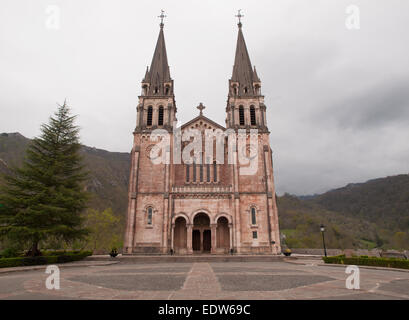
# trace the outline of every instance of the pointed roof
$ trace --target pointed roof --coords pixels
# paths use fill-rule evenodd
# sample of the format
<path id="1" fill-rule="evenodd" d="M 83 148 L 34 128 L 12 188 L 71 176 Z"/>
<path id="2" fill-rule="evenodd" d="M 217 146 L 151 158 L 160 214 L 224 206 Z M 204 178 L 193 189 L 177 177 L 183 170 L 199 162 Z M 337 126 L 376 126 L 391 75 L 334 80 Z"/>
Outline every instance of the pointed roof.
<path id="1" fill-rule="evenodd" d="M 170 74 L 167 57 L 166 48 L 163 29 L 163 22 L 160 25 L 160 30 L 154 53 L 150 67 L 146 72 L 143 82 L 149 83 L 150 87 L 149 94 L 153 92 L 155 86 L 157 86 L 160 91 L 163 90 L 163 83 L 171 81 Z"/>
<path id="2" fill-rule="evenodd" d="M 250 91 L 253 85 L 253 82 L 258 82 L 260 81 L 257 75 L 255 68 L 253 69 L 248 52 L 242 30 L 242 24 L 240 23 L 237 25 L 239 26 L 235 57 L 235 59 L 231 81 L 239 82 L 240 86 L 247 86 Z"/>

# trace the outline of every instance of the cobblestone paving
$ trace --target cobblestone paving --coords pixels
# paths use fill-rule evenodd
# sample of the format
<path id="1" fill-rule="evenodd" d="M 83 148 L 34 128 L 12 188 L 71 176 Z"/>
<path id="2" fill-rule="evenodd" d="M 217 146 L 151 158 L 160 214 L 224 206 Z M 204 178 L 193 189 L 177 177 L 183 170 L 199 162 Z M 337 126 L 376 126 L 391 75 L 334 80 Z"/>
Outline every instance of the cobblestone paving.
<path id="1" fill-rule="evenodd" d="M 61 267 L 61 275 L 60 290 L 48 290 L 45 286 L 45 280 L 49 275 L 45 273 L 45 269 L 0 274 L 0 299 L 39 299 L 43 300 L 66 299 L 216 299 L 343 299 L 362 300 L 385 299 L 409 299 L 409 273 L 395 270 L 380 270 L 360 268 L 360 290 L 347 290 L 344 283 L 348 276 L 343 266 L 318 266 L 318 260 L 298 259 L 297 263 L 289 262 L 268 262 L 172 263 L 130 264 L 120 263 L 108 265 L 92 265 L 67 268 Z"/>

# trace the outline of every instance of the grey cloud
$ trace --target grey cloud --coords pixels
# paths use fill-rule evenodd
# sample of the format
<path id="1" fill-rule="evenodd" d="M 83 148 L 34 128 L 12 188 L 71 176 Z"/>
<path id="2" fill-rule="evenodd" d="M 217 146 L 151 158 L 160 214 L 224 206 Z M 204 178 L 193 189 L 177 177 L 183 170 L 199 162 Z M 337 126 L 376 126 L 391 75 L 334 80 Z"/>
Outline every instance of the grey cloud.
<path id="1" fill-rule="evenodd" d="M 358 130 L 364 130 L 371 129 L 393 124 L 405 123 L 409 123 L 409 78 L 396 78 L 378 84 L 367 89 L 356 93 L 354 96 L 346 97 L 341 101 L 327 107 L 326 110 L 320 110 L 312 115 L 312 117 L 317 116 L 326 121 L 330 121 L 341 128 L 348 128 Z"/>

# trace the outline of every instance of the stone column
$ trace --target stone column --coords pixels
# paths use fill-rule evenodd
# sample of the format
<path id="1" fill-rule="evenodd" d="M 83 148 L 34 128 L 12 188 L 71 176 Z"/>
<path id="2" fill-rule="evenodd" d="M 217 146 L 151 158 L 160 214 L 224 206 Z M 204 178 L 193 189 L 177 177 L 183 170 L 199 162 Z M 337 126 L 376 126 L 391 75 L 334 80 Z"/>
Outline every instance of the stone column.
<path id="1" fill-rule="evenodd" d="M 153 126 L 158 125 L 158 108 L 160 107 L 155 107 L 157 106 L 153 107 L 152 123 Z"/>
<path id="2" fill-rule="evenodd" d="M 271 249 L 274 254 L 279 254 L 278 249 L 280 245 L 280 241 L 278 229 L 278 221 L 277 210 L 275 207 L 275 200 L 273 197 L 274 188 L 273 185 L 274 184 L 273 180 L 272 163 L 270 160 L 271 159 L 270 150 L 269 146 L 265 145 L 263 146 L 264 156 L 265 177 L 266 181 L 267 205 L 267 209 L 269 229 L 269 239 L 270 245 L 269 243 Z M 274 246 L 270 241 L 275 241 Z"/>
<path id="3" fill-rule="evenodd" d="M 217 224 L 211 224 L 211 253 L 216 253 L 217 242 L 216 233 Z"/>
<path id="4" fill-rule="evenodd" d="M 140 126 L 141 118 L 140 120 L 141 112 L 141 107 L 139 104 L 136 108 L 137 113 L 136 118 L 136 126 Z"/>
<path id="5" fill-rule="evenodd" d="M 167 111 L 167 123 L 170 127 L 172 119 L 171 118 L 171 105 L 168 104 Z"/>
<path id="6" fill-rule="evenodd" d="M 174 252 L 174 233 L 175 225 L 176 224 L 172 223 L 171 228 L 171 248 Z"/>
<path id="7" fill-rule="evenodd" d="M 263 109 L 263 115 L 264 125 L 267 126 L 266 119 L 266 112 L 264 108 Z"/>
<path id="8" fill-rule="evenodd" d="M 137 126 L 141 127 L 143 122 L 143 106 L 144 105 L 140 104 L 137 107 Z"/>
<path id="9" fill-rule="evenodd" d="M 165 127 L 168 123 L 168 119 L 169 115 L 168 108 L 167 106 L 163 106 L 163 124 Z"/>
<path id="10" fill-rule="evenodd" d="M 163 202 L 163 206 L 162 225 L 162 252 L 165 253 L 169 251 L 168 244 L 168 239 L 167 228 L 169 221 L 168 223 L 169 207 L 169 193 L 165 193 L 164 199 Z"/>
<path id="11" fill-rule="evenodd" d="M 236 107 L 235 105 L 235 109 L 234 116 L 235 114 L 234 123 L 238 125 L 240 124 L 239 117 L 240 112 L 239 111 L 239 107 Z"/>
<path id="12" fill-rule="evenodd" d="M 244 108 L 245 120 L 245 125 L 250 125 L 251 121 L 250 123 L 250 110 L 249 106 L 245 106 Z"/>
<path id="13" fill-rule="evenodd" d="M 163 209 L 162 225 L 162 249 L 163 253 L 165 253 L 169 251 L 168 244 L 168 236 L 167 232 L 168 228 L 169 209 L 169 203 L 170 193 L 169 195 L 170 167 L 169 163 L 170 155 L 170 146 L 166 146 L 166 160 L 167 164 L 165 164 L 165 186 L 163 204 L 164 211 Z"/>
<path id="14" fill-rule="evenodd" d="M 168 125 L 170 126 L 174 123 L 172 123 L 174 119 L 173 120 L 174 116 L 172 111 L 173 109 L 173 105 L 170 103 L 168 103 Z"/>
<path id="15" fill-rule="evenodd" d="M 193 253 L 192 244 L 192 236 L 193 228 L 192 224 L 187 224 L 187 252 L 188 254 L 192 254 Z"/>
<path id="16" fill-rule="evenodd" d="M 240 206 L 239 183 L 239 179 L 238 175 L 239 167 L 237 162 L 238 160 L 238 155 L 236 150 L 234 153 L 234 165 L 232 165 L 233 175 L 233 182 L 234 180 L 233 189 L 234 193 L 233 197 L 234 209 L 234 223 L 235 223 L 234 227 L 235 239 L 234 243 L 236 248 L 237 248 L 237 252 L 241 252 L 241 227 Z"/>
<path id="17" fill-rule="evenodd" d="M 129 185 L 128 204 L 127 225 L 126 229 L 125 242 L 124 246 L 127 253 L 132 253 L 134 242 L 135 229 L 136 223 L 135 224 L 136 217 L 137 195 L 136 190 L 137 192 L 138 171 L 139 163 L 139 153 L 140 149 L 139 146 L 135 146 L 132 155 L 132 161 L 130 179 Z"/>
<path id="18" fill-rule="evenodd" d="M 233 247 L 233 228 L 232 223 L 229 223 L 228 225 L 229 229 L 229 233 L 230 243 L 229 252 Z"/>
<path id="19" fill-rule="evenodd" d="M 258 107 L 255 107 L 256 119 L 256 124 L 259 126 L 263 125 L 262 124 L 261 114 L 262 110 L 261 111 L 260 106 L 256 106 Z"/>

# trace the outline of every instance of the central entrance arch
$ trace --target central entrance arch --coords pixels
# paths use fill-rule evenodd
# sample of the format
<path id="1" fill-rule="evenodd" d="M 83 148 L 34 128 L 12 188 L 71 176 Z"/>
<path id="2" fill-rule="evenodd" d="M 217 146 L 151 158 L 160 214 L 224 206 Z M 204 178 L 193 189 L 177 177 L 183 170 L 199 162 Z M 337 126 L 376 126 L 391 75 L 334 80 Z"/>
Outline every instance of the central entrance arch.
<path id="1" fill-rule="evenodd" d="M 201 212 L 196 214 L 193 220 L 192 244 L 192 248 L 194 253 L 210 253 L 212 248 L 210 220 L 209 216 L 205 212 Z"/>

